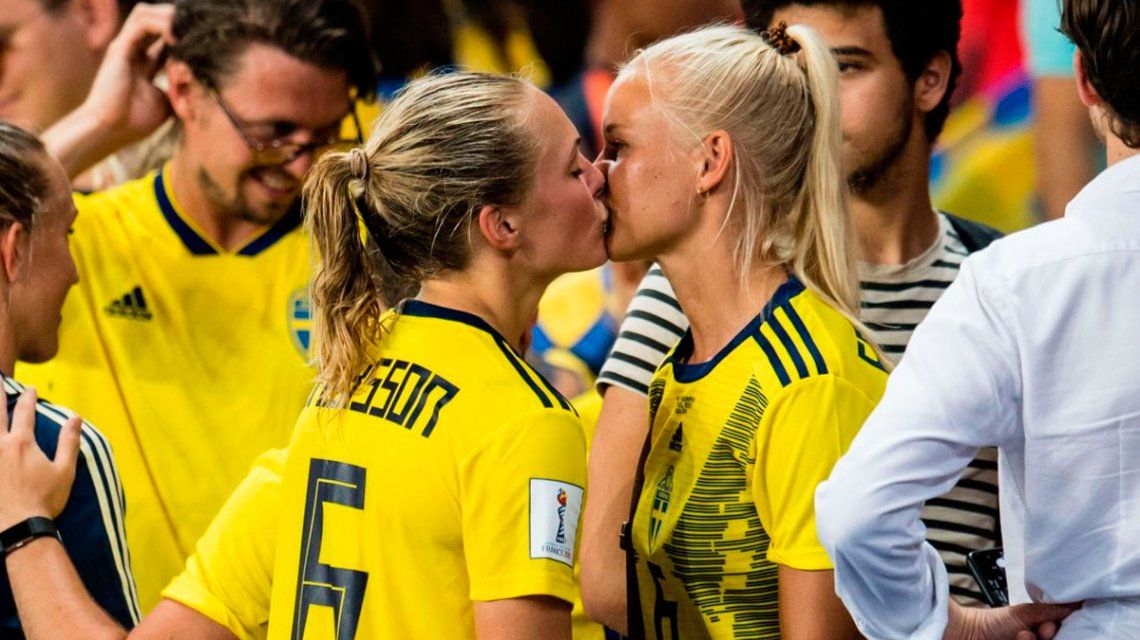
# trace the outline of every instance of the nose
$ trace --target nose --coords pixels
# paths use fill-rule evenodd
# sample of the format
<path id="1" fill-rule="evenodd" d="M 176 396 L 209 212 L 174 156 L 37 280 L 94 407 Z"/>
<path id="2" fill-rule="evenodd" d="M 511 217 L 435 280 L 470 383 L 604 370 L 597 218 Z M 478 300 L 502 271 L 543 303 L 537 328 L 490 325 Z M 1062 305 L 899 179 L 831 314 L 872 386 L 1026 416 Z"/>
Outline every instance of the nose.
<path id="1" fill-rule="evenodd" d="M 302 180 L 314 163 L 315 152 L 312 150 L 305 150 L 301 154 L 282 165 L 282 169 L 298 180 Z"/>

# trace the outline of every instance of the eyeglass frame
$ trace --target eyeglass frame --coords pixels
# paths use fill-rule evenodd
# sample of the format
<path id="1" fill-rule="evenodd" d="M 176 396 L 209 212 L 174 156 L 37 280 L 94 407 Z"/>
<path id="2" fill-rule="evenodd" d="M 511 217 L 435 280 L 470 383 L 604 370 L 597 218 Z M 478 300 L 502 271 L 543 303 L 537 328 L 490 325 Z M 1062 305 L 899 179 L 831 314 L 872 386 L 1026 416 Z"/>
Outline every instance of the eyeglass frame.
<path id="1" fill-rule="evenodd" d="M 202 84 L 254 156 L 255 160 L 273 165 L 286 164 L 308 153 L 315 153 L 323 149 L 341 144 L 348 145 L 359 145 L 363 143 L 363 133 L 354 100 L 349 99 L 349 114 L 352 119 L 356 133 L 355 140 L 339 137 L 321 142 L 296 143 L 288 141 L 288 137 L 277 137 L 265 143 L 251 139 L 243 129 L 251 124 L 244 122 L 233 113 L 221 97 L 219 91 L 210 83 Z"/>

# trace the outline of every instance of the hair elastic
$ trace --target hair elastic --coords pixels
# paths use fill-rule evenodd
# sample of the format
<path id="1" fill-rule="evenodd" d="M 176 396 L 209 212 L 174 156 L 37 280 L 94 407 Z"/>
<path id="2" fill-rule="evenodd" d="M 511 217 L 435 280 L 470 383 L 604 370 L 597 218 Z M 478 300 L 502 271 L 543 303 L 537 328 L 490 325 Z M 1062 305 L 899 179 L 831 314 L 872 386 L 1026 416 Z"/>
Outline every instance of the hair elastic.
<path id="1" fill-rule="evenodd" d="M 367 182 L 370 174 L 370 163 L 366 153 L 361 147 L 354 147 L 349 153 L 350 170 L 353 176 L 359 180 Z"/>
<path id="2" fill-rule="evenodd" d="M 787 33 L 787 22 L 781 21 L 776 26 L 769 30 L 761 33 L 761 35 L 767 43 L 776 49 L 778 53 L 785 56 L 793 54 L 801 50 L 801 45 Z"/>

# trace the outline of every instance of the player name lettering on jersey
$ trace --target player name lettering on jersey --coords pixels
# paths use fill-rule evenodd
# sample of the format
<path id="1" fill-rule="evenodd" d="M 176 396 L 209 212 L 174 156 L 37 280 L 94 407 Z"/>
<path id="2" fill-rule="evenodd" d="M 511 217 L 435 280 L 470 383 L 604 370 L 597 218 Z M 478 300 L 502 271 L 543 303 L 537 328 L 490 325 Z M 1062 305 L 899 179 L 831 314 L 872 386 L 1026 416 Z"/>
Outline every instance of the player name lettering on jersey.
<path id="1" fill-rule="evenodd" d="M 348 405 L 348 410 L 381 419 L 409 430 L 420 426 L 422 437 L 429 437 L 433 431 L 445 406 L 453 400 L 460 391 L 459 387 L 422 365 L 401 359 L 381 358 L 379 362 L 366 368 L 357 378 L 356 392 Z M 319 407 L 338 408 L 321 395 L 316 396 L 315 404 Z M 424 411 L 430 407 L 430 414 Z"/>

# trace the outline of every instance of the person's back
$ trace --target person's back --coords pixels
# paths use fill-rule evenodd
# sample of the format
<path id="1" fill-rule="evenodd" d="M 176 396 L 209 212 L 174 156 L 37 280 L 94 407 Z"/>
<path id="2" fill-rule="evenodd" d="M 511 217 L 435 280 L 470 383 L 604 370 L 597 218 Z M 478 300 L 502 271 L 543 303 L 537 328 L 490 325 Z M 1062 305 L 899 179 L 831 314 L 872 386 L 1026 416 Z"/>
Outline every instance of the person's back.
<path id="1" fill-rule="evenodd" d="M 582 428 L 568 403 L 525 363 L 504 338 L 477 316 L 411 300 L 384 321 L 392 329 L 379 344 L 379 357 L 346 407 L 322 407 L 318 394 L 301 415 L 285 469 L 282 518 L 272 606 L 293 615 L 272 618 L 269 637 L 292 637 L 304 631 L 333 630 L 318 606 L 328 604 L 333 588 L 345 590 L 337 613 L 342 632 L 359 621 L 358 635 L 379 638 L 421 637 L 474 638 L 473 600 L 491 600 L 539 589 L 572 600 L 574 592 L 570 571 L 575 543 L 573 534 L 585 487 L 558 478 L 584 478 Z M 561 575 L 538 569 L 540 563 L 562 563 L 567 569 Z"/>
<path id="2" fill-rule="evenodd" d="M 1008 403 L 1019 400 L 1020 412 L 1006 411 L 1009 437 L 1000 444 L 1008 464 L 1003 467 L 1003 515 L 1007 540 L 1016 535 L 1020 544 L 1006 544 L 1011 602 L 1045 598 L 1057 602 L 1130 598 L 1135 601 L 1124 605 L 1135 622 L 1126 635 L 1101 636 L 1107 629 L 1089 628 L 1090 637 L 1136 637 L 1140 632 L 1140 508 L 1140 423 L 1140 335 L 1120 329 L 1140 326 L 1140 306 L 1136 300 L 1140 278 L 1140 156 L 1117 164 L 1102 173 L 1069 205 L 1065 218 L 1002 240 L 972 263 L 972 274 L 982 291 L 993 289 L 1003 306 L 995 308 L 1020 356 L 1015 369 L 1021 376 L 1021 397 L 1001 399 Z M 1107 603 L 1090 602 L 1066 624 L 1066 628 Z"/>

